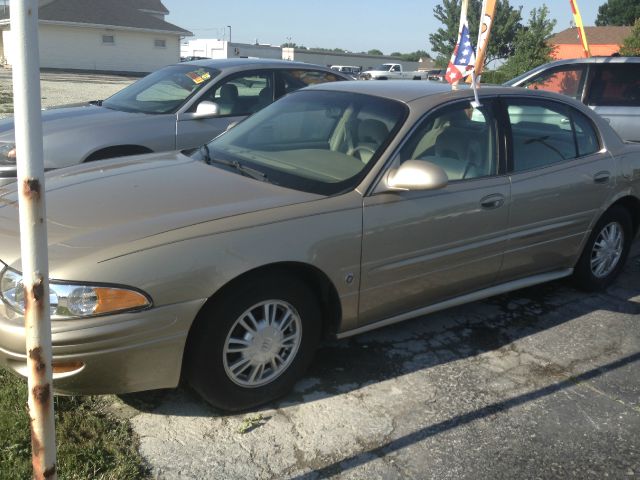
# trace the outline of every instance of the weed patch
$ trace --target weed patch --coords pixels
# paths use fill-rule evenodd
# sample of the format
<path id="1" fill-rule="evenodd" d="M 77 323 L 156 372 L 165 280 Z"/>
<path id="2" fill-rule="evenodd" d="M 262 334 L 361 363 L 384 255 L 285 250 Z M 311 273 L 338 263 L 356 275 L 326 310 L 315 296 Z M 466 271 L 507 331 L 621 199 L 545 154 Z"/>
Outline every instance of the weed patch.
<path id="1" fill-rule="evenodd" d="M 57 448 L 57 469 L 59 478 L 75 480 L 85 479 L 108 480 L 133 480 L 148 477 L 149 473 L 137 451 L 138 442 L 127 422 L 108 414 L 100 397 L 55 397 Z M 25 406 L 27 397 L 26 382 L 0 367 L 0 443 L 0 480 L 31 478 L 31 450 L 29 424 Z"/>

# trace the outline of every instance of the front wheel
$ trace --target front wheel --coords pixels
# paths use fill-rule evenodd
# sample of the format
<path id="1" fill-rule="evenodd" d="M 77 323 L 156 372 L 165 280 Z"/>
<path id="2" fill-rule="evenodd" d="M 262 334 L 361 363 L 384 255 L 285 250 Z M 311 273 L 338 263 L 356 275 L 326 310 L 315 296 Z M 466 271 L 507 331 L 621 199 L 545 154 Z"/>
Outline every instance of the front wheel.
<path id="1" fill-rule="evenodd" d="M 213 405 L 226 410 L 243 410 L 275 399 L 286 393 L 305 371 L 312 358 L 319 341 L 321 329 L 321 318 L 317 301 L 309 289 L 302 283 L 286 277 L 260 276 L 233 289 L 203 309 L 190 336 L 187 354 L 187 379 L 194 389 Z"/>
<path id="2" fill-rule="evenodd" d="M 616 278 L 624 266 L 631 244 L 633 232 L 631 219 L 627 210 L 619 206 L 614 206 L 601 217 L 594 228 L 586 244 L 574 271 L 574 277 L 578 286 L 588 291 L 595 291 L 607 288 Z"/>

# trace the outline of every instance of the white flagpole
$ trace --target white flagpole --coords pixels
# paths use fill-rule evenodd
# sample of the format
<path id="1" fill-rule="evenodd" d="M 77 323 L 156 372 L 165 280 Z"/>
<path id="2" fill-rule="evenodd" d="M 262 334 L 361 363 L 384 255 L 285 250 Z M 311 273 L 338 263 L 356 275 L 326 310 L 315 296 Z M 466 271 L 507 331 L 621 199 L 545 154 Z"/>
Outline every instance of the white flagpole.
<path id="1" fill-rule="evenodd" d="M 48 262 L 44 182 L 44 168 L 40 92 L 40 66 L 38 36 L 38 0 L 10 0 L 10 21 L 15 51 L 12 73 L 15 119 L 15 138 L 17 157 L 20 233 L 23 281 L 25 293 L 25 329 L 28 375 L 28 411 L 30 419 L 32 454 L 33 478 L 52 480 L 57 479 L 54 413 L 52 387 L 52 360 L 51 327 L 49 308 Z"/>

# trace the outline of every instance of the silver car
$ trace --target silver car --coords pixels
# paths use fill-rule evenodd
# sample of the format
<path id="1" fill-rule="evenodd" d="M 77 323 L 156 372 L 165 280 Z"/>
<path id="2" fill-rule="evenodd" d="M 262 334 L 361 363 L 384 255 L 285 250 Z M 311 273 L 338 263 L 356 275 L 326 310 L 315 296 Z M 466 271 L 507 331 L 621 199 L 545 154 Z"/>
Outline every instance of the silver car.
<path id="1" fill-rule="evenodd" d="M 624 140 L 640 142 L 640 57 L 591 57 L 559 60 L 542 65 L 505 83 L 506 85 L 545 90 L 564 94 L 583 102 L 603 117 Z"/>
<path id="2" fill-rule="evenodd" d="M 176 386 L 182 377 L 213 405 L 230 410 L 244 409 L 282 396 L 303 374 L 323 336 L 342 338 L 467 302 L 564 277 L 573 277 L 579 286 L 592 290 L 606 288 L 620 272 L 640 223 L 640 146 L 623 143 L 607 123 L 578 101 L 552 93 L 500 87 L 480 89 L 481 106 L 474 105 L 472 91 L 453 91 L 438 82 L 330 82 L 297 91 L 270 105 L 190 155 L 177 152 L 107 160 L 49 172 L 46 180 L 49 242 L 54 388 L 61 394 L 117 393 Z M 0 205 L 0 364 L 24 376 L 26 370 L 21 263 L 15 188 L 2 192 Z"/>
<path id="3" fill-rule="evenodd" d="M 105 158 L 199 147 L 222 132 L 231 124 L 241 120 L 287 93 L 315 83 L 351 79 L 345 75 L 320 66 L 287 61 L 237 58 L 239 59 L 203 60 L 167 66 L 130 85 L 107 99 L 80 106 L 50 109 L 42 112 L 45 168 L 52 169 Z M 16 180 L 16 159 L 19 155 L 15 148 L 13 119 L 0 120 L 0 186 Z"/>

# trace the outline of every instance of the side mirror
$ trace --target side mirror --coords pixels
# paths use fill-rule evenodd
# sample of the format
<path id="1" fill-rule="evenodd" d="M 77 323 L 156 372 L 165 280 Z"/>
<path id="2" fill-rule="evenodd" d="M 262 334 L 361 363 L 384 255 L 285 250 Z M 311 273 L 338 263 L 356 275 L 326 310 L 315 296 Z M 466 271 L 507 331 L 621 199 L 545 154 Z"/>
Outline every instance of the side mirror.
<path id="1" fill-rule="evenodd" d="M 386 182 L 387 187 L 391 190 L 431 190 L 443 188 L 448 184 L 448 177 L 444 170 L 439 166 L 431 162 L 423 160 L 409 160 L 402 163 L 399 168 L 390 171 L 387 177 Z"/>
<path id="2" fill-rule="evenodd" d="M 199 103 L 193 115 L 194 119 L 214 117 L 219 116 L 220 112 L 220 109 L 217 103 L 205 100 Z"/>

